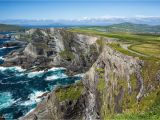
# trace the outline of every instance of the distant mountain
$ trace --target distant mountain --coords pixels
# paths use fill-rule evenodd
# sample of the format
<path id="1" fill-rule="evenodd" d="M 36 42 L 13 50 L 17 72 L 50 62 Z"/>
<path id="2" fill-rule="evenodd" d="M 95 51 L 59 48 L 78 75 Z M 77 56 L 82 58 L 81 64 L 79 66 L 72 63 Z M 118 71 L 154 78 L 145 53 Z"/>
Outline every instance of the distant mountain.
<path id="1" fill-rule="evenodd" d="M 156 33 L 160 34 L 160 25 L 152 25 L 142 24 L 138 24 L 126 22 L 122 23 L 121 23 L 109 25 L 99 26 L 101 25 L 97 26 L 91 26 L 81 25 L 77 26 L 79 28 L 101 31 L 105 32 L 118 33 L 120 32 L 125 33 Z M 0 24 L 0 32 L 13 31 L 21 31 L 28 28 L 48 28 L 52 27 L 56 28 L 63 27 L 74 27 L 72 26 L 77 27 L 73 25 L 68 26 L 70 25 L 57 24 L 59 23 L 45 25 L 43 21 L 43 24 L 40 24 L 40 21 L 38 24 L 33 22 L 32 20 L 33 25 L 24 25 L 24 24 L 20 26 L 18 25 L 14 25 Z M 24 27 L 21 26 L 26 26 Z"/>
<path id="2" fill-rule="evenodd" d="M 37 19 L 30 20 L 24 19 L 17 19 L 11 20 L 13 19 L 4 20 L 0 20 L 0 23 L 7 24 L 13 24 L 26 26 L 31 25 L 37 26 L 42 25 L 46 25 L 46 26 L 50 25 L 55 26 L 57 25 L 62 26 L 93 26 L 104 26 L 109 25 L 122 23 L 127 22 L 138 24 L 142 24 L 155 25 L 160 25 L 160 17 L 155 17 L 149 16 L 151 17 L 134 17 L 130 18 L 124 17 L 105 17 L 89 18 L 85 17 L 81 19 L 77 19 L 67 20 L 63 19 L 59 20 L 53 20 Z"/>
<path id="3" fill-rule="evenodd" d="M 20 31 L 24 30 L 24 28 L 20 26 L 14 25 L 12 25 L 0 24 L 0 32 L 7 32 L 16 31 Z"/>
<path id="4" fill-rule="evenodd" d="M 155 26 L 151 25 L 143 24 L 137 24 L 125 22 L 123 23 L 116 24 L 105 26 L 91 26 L 77 27 L 79 28 L 91 30 L 95 30 L 104 32 L 115 33 L 149 33 L 154 34 L 152 33 L 160 34 L 160 25 Z"/>
<path id="5" fill-rule="evenodd" d="M 126 23 L 115 24 L 113 25 L 107 26 L 105 31 L 108 32 L 122 32 L 137 33 L 160 33 L 160 26 L 153 26 L 145 24 L 135 24 L 126 22 Z"/>

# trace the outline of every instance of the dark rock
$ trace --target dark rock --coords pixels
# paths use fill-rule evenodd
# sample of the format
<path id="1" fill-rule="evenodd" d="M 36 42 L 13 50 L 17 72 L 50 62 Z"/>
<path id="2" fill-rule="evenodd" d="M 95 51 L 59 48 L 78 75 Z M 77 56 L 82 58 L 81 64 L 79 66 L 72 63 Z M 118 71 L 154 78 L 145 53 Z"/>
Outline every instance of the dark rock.
<path id="1" fill-rule="evenodd" d="M 24 49 L 21 51 L 15 51 L 5 57 L 4 66 L 9 66 L 13 65 L 14 66 L 16 65 L 24 67 L 25 69 L 29 69 L 32 66 L 36 66 L 40 68 L 48 68 L 55 67 L 55 66 L 59 67 L 59 66 L 67 68 L 68 72 L 69 73 L 73 74 L 80 73 L 87 71 L 96 60 L 98 56 L 98 51 L 99 51 L 96 44 L 97 37 L 93 37 L 84 35 L 77 34 L 70 32 L 67 31 L 63 29 L 54 29 L 50 28 L 52 29 L 32 29 L 23 33 L 19 35 L 14 35 L 17 40 L 16 42 L 10 42 L 3 45 L 7 47 L 12 46 L 20 46 Z"/>

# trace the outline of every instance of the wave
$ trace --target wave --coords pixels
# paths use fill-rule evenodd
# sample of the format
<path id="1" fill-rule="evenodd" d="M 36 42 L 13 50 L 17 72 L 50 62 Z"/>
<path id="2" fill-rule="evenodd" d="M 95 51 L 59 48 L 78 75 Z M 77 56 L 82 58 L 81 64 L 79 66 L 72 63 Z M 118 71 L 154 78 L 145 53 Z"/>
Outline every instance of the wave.
<path id="1" fill-rule="evenodd" d="M 0 71 L 4 71 L 8 70 L 13 71 L 24 72 L 26 70 L 20 67 L 21 66 L 8 67 L 2 67 L 1 65 L 0 70 Z"/>
<path id="2" fill-rule="evenodd" d="M 62 70 L 65 70 L 65 68 L 61 67 L 54 67 L 50 69 L 47 70 L 49 71 L 43 71 L 45 70 L 39 71 L 29 72 L 28 74 L 28 78 L 38 77 L 42 77 L 42 75 L 46 72 L 52 71 L 51 72 Z M 51 76 L 54 77 L 56 78 L 56 76 Z"/>
<path id="3" fill-rule="evenodd" d="M 38 91 L 33 91 L 33 93 L 32 93 L 28 96 L 29 100 L 25 101 L 25 102 L 20 104 L 20 105 L 25 106 L 27 106 L 35 104 L 40 102 L 41 100 L 42 99 L 37 97 L 44 95 L 43 94 L 46 92 Z"/>
<path id="4" fill-rule="evenodd" d="M 81 74 L 74 75 L 74 77 L 82 77 L 80 78 L 84 77 L 85 74 L 83 73 Z"/>
<path id="5" fill-rule="evenodd" d="M 1 47 L 0 49 L 6 49 L 8 47 Z"/>
<path id="6" fill-rule="evenodd" d="M 3 56 L 0 56 L 0 60 L 4 60 Z"/>
<path id="7" fill-rule="evenodd" d="M 48 76 L 44 79 L 47 81 L 49 81 L 59 79 L 67 78 L 68 76 L 63 73 L 60 74 L 58 75 L 59 74 Z"/>
<path id="8" fill-rule="evenodd" d="M 44 72 L 44 70 L 42 71 L 36 71 L 28 73 L 27 77 L 29 78 L 38 77 L 42 77 L 42 76 Z"/>
<path id="9" fill-rule="evenodd" d="M 26 116 L 29 115 L 31 113 L 36 109 L 34 108 L 32 109 L 28 112 L 24 115 Z"/>
<path id="10" fill-rule="evenodd" d="M 62 67 L 53 67 L 47 70 L 50 71 L 57 71 L 62 70 L 66 70 L 66 68 Z"/>
<path id="11" fill-rule="evenodd" d="M 1 92 L 0 95 L 0 109 L 9 107 L 10 106 L 14 103 L 17 102 L 13 99 L 12 98 L 12 94 L 9 92 Z"/>
<path id="12" fill-rule="evenodd" d="M 16 48 L 18 46 L 13 46 L 11 47 L 1 47 L 0 50 L 1 50 L 9 48 Z"/>

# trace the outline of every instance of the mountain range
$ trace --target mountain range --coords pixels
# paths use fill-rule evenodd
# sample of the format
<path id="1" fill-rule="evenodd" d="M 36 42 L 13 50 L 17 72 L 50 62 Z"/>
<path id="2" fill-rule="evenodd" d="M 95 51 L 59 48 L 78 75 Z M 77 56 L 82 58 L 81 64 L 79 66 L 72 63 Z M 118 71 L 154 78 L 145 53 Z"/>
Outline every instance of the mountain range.
<path id="1" fill-rule="evenodd" d="M 154 25 L 142 24 L 138 24 L 126 22 L 122 23 L 116 24 L 114 24 L 106 26 L 88 26 L 78 27 L 76 28 L 82 29 L 93 30 L 105 32 L 114 33 L 160 33 L 160 25 Z"/>
<path id="2" fill-rule="evenodd" d="M 52 25 L 39 25 L 41 26 L 35 25 L 28 25 L 24 27 L 23 27 L 19 25 L 14 25 L 0 24 L 0 30 L 1 32 L 14 31 L 22 31 L 29 28 L 52 28 L 50 27 L 58 28 L 62 28 L 66 27 L 75 29 L 76 28 L 80 29 L 93 30 L 105 32 L 112 33 L 152 33 L 159 34 L 160 32 L 160 25 L 154 25 L 142 24 L 138 24 L 126 22 L 123 23 L 115 24 L 103 26 L 70 26 L 58 24 Z"/>
<path id="3" fill-rule="evenodd" d="M 0 23 L 7 24 L 13 24 L 26 26 L 30 25 L 34 26 L 33 25 L 37 26 L 35 25 L 52 25 L 50 26 L 58 25 L 62 26 L 67 25 L 74 25 L 72 26 L 79 25 L 77 26 L 82 25 L 86 25 L 86 26 L 90 25 L 92 26 L 94 25 L 101 26 L 115 24 L 126 22 L 129 22 L 137 24 L 143 24 L 156 25 L 160 25 L 160 17 L 151 17 L 153 16 L 147 17 L 140 16 L 138 17 L 134 17 L 130 18 L 126 17 L 103 17 L 91 18 L 85 17 L 81 19 L 77 19 L 65 20 L 66 19 L 56 20 L 40 19 L 26 20 L 28 19 L 17 19 L 11 20 L 13 19 L 0 20 Z"/>

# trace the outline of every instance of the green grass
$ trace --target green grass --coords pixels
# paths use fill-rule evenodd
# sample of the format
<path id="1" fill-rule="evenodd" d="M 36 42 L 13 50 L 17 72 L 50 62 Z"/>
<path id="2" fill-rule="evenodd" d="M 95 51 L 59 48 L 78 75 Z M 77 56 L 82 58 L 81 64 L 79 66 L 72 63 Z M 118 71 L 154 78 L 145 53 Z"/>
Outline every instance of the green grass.
<path id="1" fill-rule="evenodd" d="M 134 34 L 122 33 L 110 33 L 102 32 L 90 29 L 89 30 L 87 29 L 72 29 L 69 31 L 80 33 L 91 35 L 96 35 L 106 37 L 117 38 L 121 40 L 119 41 L 130 42 L 134 43 L 141 42 L 146 42 L 150 41 L 154 42 L 152 41 L 160 42 L 160 40 L 159 36 L 147 35 L 138 35 Z"/>
<path id="2" fill-rule="evenodd" d="M 134 45 L 130 46 L 130 49 L 137 52 L 150 56 L 157 57 L 155 58 L 160 58 L 160 44 L 144 44 L 146 43 L 142 44 Z"/>
<path id="3" fill-rule="evenodd" d="M 67 100 L 76 100 L 81 96 L 84 89 L 84 87 L 82 83 L 83 82 L 80 82 L 74 85 L 70 85 L 64 88 L 59 88 L 59 89 L 55 91 L 56 95 L 56 96 L 60 102 Z"/>
<path id="4" fill-rule="evenodd" d="M 67 60 L 72 60 L 76 57 L 74 55 L 71 51 L 67 50 L 63 50 L 65 51 L 61 51 L 59 54 L 61 57 Z"/>
<path id="5" fill-rule="evenodd" d="M 160 60 L 159 57 L 160 37 L 159 35 L 145 34 L 137 34 L 119 33 L 111 33 L 101 32 L 94 29 L 81 28 L 77 28 L 75 29 L 70 29 L 70 31 L 74 32 L 81 33 L 94 36 L 108 37 L 113 38 L 118 38 L 118 41 L 116 42 L 120 42 L 122 44 L 131 44 L 131 46 L 127 49 L 129 49 L 138 53 L 145 54 L 143 55 L 148 55 L 148 57 L 145 57 L 129 51 L 124 49 L 118 44 L 107 44 L 111 47 L 118 51 L 128 55 L 130 56 L 139 57 L 140 59 L 149 60 Z M 100 41 L 97 41 L 98 44 L 105 44 Z"/>
<path id="6" fill-rule="evenodd" d="M 96 70 L 98 74 L 99 78 L 98 81 L 99 79 L 98 83 L 98 86 L 97 87 L 98 91 L 103 91 L 105 88 L 105 82 L 104 73 L 104 69 L 101 68 L 97 68 Z"/>
<path id="7" fill-rule="evenodd" d="M 25 29 L 26 28 L 16 25 L 10 25 L 4 24 L 0 24 L 0 32 L 6 32 L 19 31 L 24 31 Z"/>
<path id="8" fill-rule="evenodd" d="M 101 102 L 102 104 L 101 111 L 101 115 L 104 120 L 109 120 L 113 119 L 118 120 L 160 120 L 160 89 L 158 84 L 159 84 L 155 79 L 156 74 L 160 68 L 160 60 L 159 55 L 160 49 L 160 36 L 158 35 L 140 34 L 139 36 L 138 34 L 114 33 L 116 34 L 101 32 L 91 29 L 72 29 L 71 31 L 85 34 L 95 36 L 117 38 L 120 40 L 116 42 L 118 43 L 107 43 L 105 44 L 122 53 L 130 56 L 137 57 L 143 60 L 144 64 L 141 71 L 144 81 L 144 86 L 146 91 L 149 91 L 150 85 L 155 86 L 156 86 L 154 90 L 151 90 L 147 96 L 143 97 L 139 103 L 137 102 L 136 97 L 138 93 L 137 92 L 137 80 L 135 74 L 132 74 L 130 80 L 132 88 L 132 93 L 125 92 L 122 103 L 119 104 L 122 105 L 123 109 L 123 114 L 113 114 L 114 106 L 114 102 L 111 101 L 110 105 L 112 106 L 110 112 L 107 108 L 107 96 L 111 93 L 106 93 L 105 88 L 106 87 L 104 83 L 105 83 L 104 78 L 104 69 L 100 68 L 96 69 L 96 71 L 100 77 L 99 78 L 97 89 L 100 93 Z M 121 44 L 125 44 L 128 43 L 132 45 L 127 49 L 143 54 L 148 56 L 147 57 L 134 53 L 125 49 L 121 47 Z M 120 78 L 118 82 L 118 86 L 127 89 L 127 85 L 124 78 Z M 111 83 L 109 84 L 115 83 L 114 78 L 114 77 L 111 73 L 110 78 Z M 119 90 L 117 89 L 113 90 L 114 94 L 117 95 Z M 97 44 L 101 44 L 102 42 L 97 40 Z"/>
<path id="9" fill-rule="evenodd" d="M 160 90 L 155 90 L 157 91 L 153 91 L 152 95 L 150 95 L 145 98 L 144 98 L 146 103 L 147 103 L 151 106 L 148 106 L 149 108 L 143 111 L 139 112 L 126 113 L 122 114 L 118 114 L 113 117 L 114 120 L 160 120 Z"/>
<path id="10" fill-rule="evenodd" d="M 118 51 L 127 55 L 136 57 L 140 57 L 140 56 L 134 53 L 130 52 L 129 51 L 122 48 L 119 43 L 112 43 L 110 44 L 106 44 L 109 46 Z"/>

